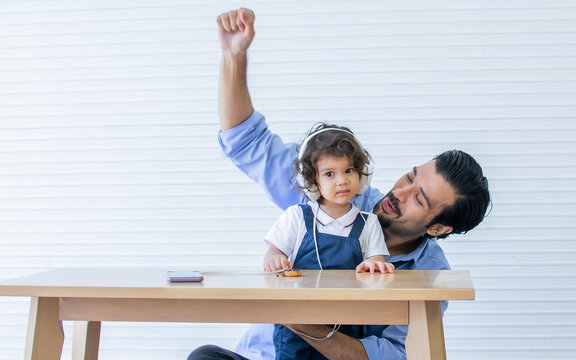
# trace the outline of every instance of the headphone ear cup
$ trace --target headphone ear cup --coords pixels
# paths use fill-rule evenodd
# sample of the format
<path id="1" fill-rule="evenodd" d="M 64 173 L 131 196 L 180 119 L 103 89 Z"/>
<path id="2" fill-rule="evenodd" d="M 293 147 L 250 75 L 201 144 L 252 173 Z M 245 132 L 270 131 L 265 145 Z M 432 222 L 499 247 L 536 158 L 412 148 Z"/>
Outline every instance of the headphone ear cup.
<path id="1" fill-rule="evenodd" d="M 301 173 L 299 172 L 296 176 L 296 180 L 299 186 L 303 191 L 308 198 L 313 201 L 317 201 L 321 196 L 321 194 L 319 190 L 315 187 L 311 189 L 308 189 L 309 185 L 307 183 L 304 179 Z"/>
<path id="2" fill-rule="evenodd" d="M 361 175 L 360 180 L 360 185 L 357 194 L 358 195 L 362 194 L 369 188 L 372 177 L 373 171 L 372 167 L 368 164 L 366 164 L 363 171 L 365 173 L 369 175 Z"/>

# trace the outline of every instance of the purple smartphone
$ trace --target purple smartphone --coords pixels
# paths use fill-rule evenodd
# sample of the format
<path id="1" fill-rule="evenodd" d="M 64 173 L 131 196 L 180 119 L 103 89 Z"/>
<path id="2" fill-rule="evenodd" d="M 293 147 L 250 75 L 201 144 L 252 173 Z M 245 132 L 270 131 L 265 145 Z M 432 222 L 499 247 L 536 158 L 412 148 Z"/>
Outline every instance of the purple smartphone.
<path id="1" fill-rule="evenodd" d="M 202 272 L 198 271 L 180 270 L 175 270 L 171 271 L 167 271 L 168 281 L 173 282 L 199 282 L 203 281 L 203 276 Z"/>

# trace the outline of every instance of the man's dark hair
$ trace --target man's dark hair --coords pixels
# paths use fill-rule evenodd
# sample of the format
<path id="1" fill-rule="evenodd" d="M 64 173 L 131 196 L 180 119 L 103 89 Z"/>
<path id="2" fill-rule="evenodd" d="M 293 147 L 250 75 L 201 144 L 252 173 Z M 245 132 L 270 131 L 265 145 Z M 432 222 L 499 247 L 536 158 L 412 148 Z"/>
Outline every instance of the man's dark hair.
<path id="1" fill-rule="evenodd" d="M 484 176 L 481 167 L 471 155 L 459 150 L 449 150 L 438 155 L 434 158 L 436 166 L 436 172 L 442 176 L 455 190 L 457 197 L 453 205 L 445 207 L 426 227 L 439 223 L 446 226 L 451 226 L 454 230 L 450 233 L 459 234 L 465 233 L 475 227 L 485 218 L 487 209 L 491 201 L 488 186 L 488 180 Z M 450 234 L 445 234 L 436 237 L 445 238 Z"/>

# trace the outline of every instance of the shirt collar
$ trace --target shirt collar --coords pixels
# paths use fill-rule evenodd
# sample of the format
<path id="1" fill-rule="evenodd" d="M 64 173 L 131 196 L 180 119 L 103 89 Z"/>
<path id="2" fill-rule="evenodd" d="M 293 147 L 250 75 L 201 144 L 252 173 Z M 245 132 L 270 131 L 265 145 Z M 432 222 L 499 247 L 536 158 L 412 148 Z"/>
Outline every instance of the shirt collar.
<path id="1" fill-rule="evenodd" d="M 321 209 L 319 209 L 319 204 L 314 201 L 309 201 L 309 205 L 310 205 L 312 209 L 314 214 L 317 214 L 316 217 L 319 223 L 325 226 L 333 222 L 336 222 L 343 227 L 347 227 L 353 224 L 354 221 L 360 212 L 356 206 L 352 206 L 349 212 L 337 219 L 333 218 L 327 214 Z"/>

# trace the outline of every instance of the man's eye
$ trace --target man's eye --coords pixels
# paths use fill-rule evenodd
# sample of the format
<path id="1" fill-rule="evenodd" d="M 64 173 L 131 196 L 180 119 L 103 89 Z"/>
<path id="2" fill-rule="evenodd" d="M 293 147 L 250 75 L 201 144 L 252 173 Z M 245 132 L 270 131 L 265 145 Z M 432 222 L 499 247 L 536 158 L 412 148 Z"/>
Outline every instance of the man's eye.
<path id="1" fill-rule="evenodd" d="M 413 182 L 411 177 L 412 176 L 408 175 L 406 176 L 409 183 L 412 183 Z"/>
<path id="2" fill-rule="evenodd" d="M 415 198 L 418 204 L 418 205 L 422 207 L 423 205 L 423 204 L 420 200 L 418 196 L 419 195 L 415 195 Z"/>

